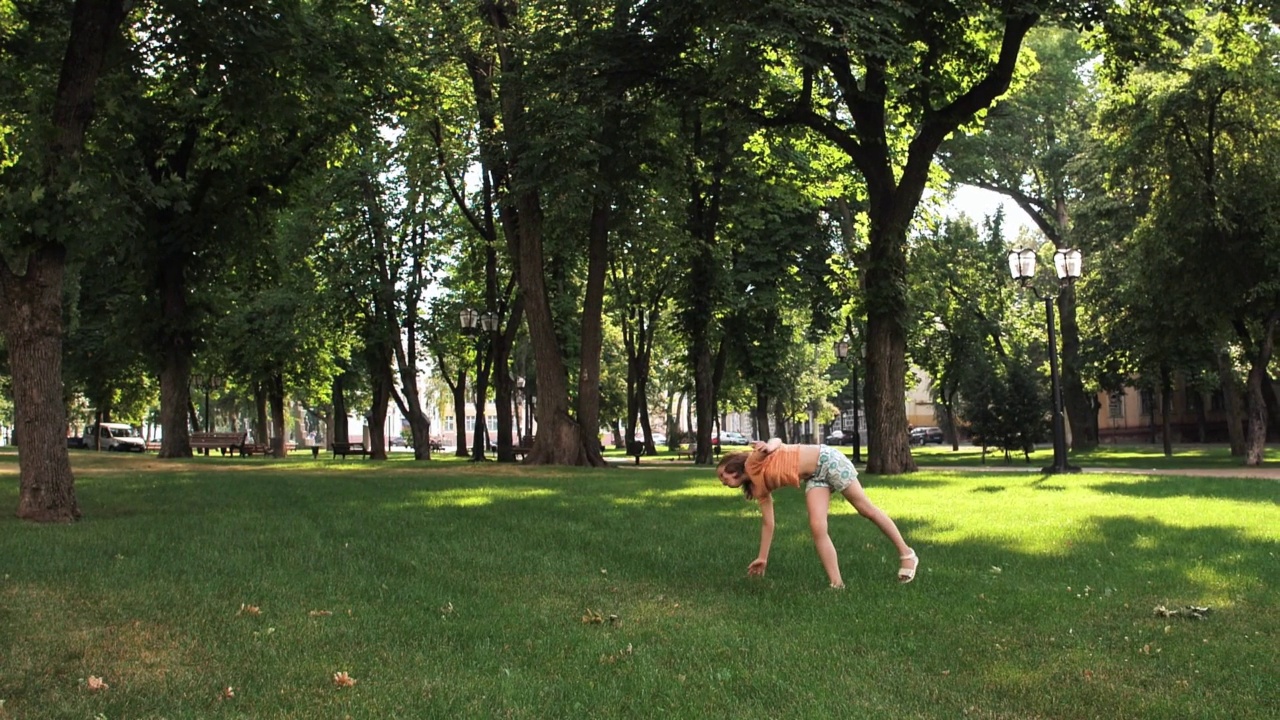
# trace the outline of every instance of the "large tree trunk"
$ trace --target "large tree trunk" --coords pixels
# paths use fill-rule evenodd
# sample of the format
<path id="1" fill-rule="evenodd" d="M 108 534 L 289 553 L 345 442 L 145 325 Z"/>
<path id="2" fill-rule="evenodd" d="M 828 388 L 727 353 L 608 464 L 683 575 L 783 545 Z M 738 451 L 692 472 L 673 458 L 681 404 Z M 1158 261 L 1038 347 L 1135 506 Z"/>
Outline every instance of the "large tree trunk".
<path id="1" fill-rule="evenodd" d="M 507 323 L 501 334 L 495 337 L 494 362 L 494 378 L 497 427 L 497 458 L 499 462 L 515 462 L 516 459 L 512 443 L 513 427 L 513 398 L 514 390 L 509 370 L 511 363 L 511 351 L 523 317 L 523 300 L 517 296 L 511 307 Z M 515 432 L 519 435 L 518 418 L 515 424 Z"/>
<path id="2" fill-rule="evenodd" d="M 872 203 L 871 234 L 866 272 L 867 300 L 866 408 L 868 417 L 868 453 L 867 472 L 873 474 L 897 474 L 914 471 L 916 466 L 911 454 L 905 405 L 906 349 L 906 235 L 910 213 L 902 209 L 908 206 L 914 209 L 916 203 L 907 201 L 900 190 Z"/>
<path id="3" fill-rule="evenodd" d="M 1264 324 L 1259 340 L 1256 354 L 1250 353 L 1252 361 L 1246 384 L 1246 393 L 1248 417 L 1245 457 L 1245 465 L 1258 466 L 1264 463 L 1268 421 L 1267 406 L 1263 386 L 1271 381 L 1267 369 L 1274 352 L 1274 336 L 1278 318 L 1274 315 Z"/>
<path id="4" fill-rule="evenodd" d="M 1172 457 L 1172 398 L 1173 390 L 1171 373 L 1168 368 L 1162 368 L 1161 379 L 1161 414 L 1163 447 L 1164 457 Z"/>
<path id="5" fill-rule="evenodd" d="M 198 425 L 188 422 L 187 411 L 191 403 L 190 391 L 191 349 L 191 334 L 187 328 L 188 310 L 185 275 L 188 256 L 177 242 L 162 243 L 162 247 L 175 248 L 159 261 L 157 285 L 160 297 L 162 321 L 158 330 L 161 352 L 160 389 L 162 438 L 159 456 L 165 458 L 191 457 L 189 429 Z"/>
<path id="6" fill-rule="evenodd" d="M 277 458 L 286 457 L 286 422 L 284 410 L 284 384 L 282 375 L 276 373 L 271 376 L 268 385 L 268 399 L 270 407 L 272 428 L 272 435 L 270 445 L 272 455 Z"/>
<path id="7" fill-rule="evenodd" d="M 268 394 L 264 383 L 258 382 L 254 386 L 255 420 L 252 439 L 254 444 L 266 444 L 269 440 Z"/>
<path id="8" fill-rule="evenodd" d="M 755 395 L 755 403 L 751 412 L 752 426 L 752 434 L 750 439 L 757 440 L 768 440 L 771 436 L 769 432 L 768 409 L 768 398 L 762 387 L 757 385 Z"/>
<path id="9" fill-rule="evenodd" d="M 331 386 L 332 420 L 329 427 L 329 439 L 330 445 L 335 442 L 344 443 L 348 442 L 349 432 L 348 408 L 346 402 L 344 386 L 345 372 L 339 374 L 335 377 Z"/>
<path id="10" fill-rule="evenodd" d="M 778 437 L 783 443 L 788 442 L 789 437 L 787 417 L 782 398 L 774 398 L 774 431 L 771 437 Z M 769 439 L 763 437 L 760 439 Z"/>
<path id="11" fill-rule="evenodd" d="M 577 400 L 577 416 L 581 435 L 580 440 L 587 464 L 600 467 L 605 464 L 599 438 L 601 397 L 600 392 L 600 372 L 603 348 L 603 301 L 608 249 L 609 215 L 609 202 L 597 198 L 590 219 L 587 278 L 581 317 L 581 340 Z"/>
<path id="12" fill-rule="evenodd" d="M 386 430 L 386 422 L 392 390 L 390 347 L 382 347 L 377 350 L 378 362 L 373 363 L 371 367 L 372 374 L 371 378 L 372 396 L 370 411 L 366 417 L 369 436 L 369 459 L 383 461 L 388 460 Z"/>
<path id="13" fill-rule="evenodd" d="M 0 262 L 0 281 L 5 309 L 0 315 L 9 351 L 20 465 L 20 494 L 17 514 L 19 518 L 41 522 L 70 522 L 80 517 L 67 450 L 66 421 L 61 372 L 62 348 L 62 295 L 65 260 L 61 246 L 47 245 L 29 256 L 25 273 L 19 276 L 12 273 L 6 263 Z"/>
<path id="14" fill-rule="evenodd" d="M 533 447 L 525 459 L 528 464 L 592 465 L 602 462 L 598 450 L 589 454 L 582 441 L 583 436 L 578 424 L 570 414 L 565 367 L 560 352 L 543 272 L 544 262 L 541 206 L 535 194 L 523 191 L 518 198 L 519 273 L 521 290 L 534 356 L 537 376 L 538 402 L 535 409 L 538 429 Z"/>
<path id="15" fill-rule="evenodd" d="M 1246 441 L 1244 434 L 1244 424 L 1245 414 L 1235 368 L 1229 353 L 1225 349 L 1219 351 L 1217 357 L 1221 391 L 1223 395 L 1230 451 L 1232 457 L 1241 457 L 1245 455 Z"/>
<path id="16" fill-rule="evenodd" d="M 15 268 L 0 260 L 0 325 L 5 335 L 13 384 L 16 427 L 20 442 L 19 461 L 20 494 L 17 517 L 38 522 L 70 522 L 80 516 L 66 444 L 66 421 L 61 372 L 62 340 L 62 297 L 66 250 L 57 237 L 24 238 L 35 248 L 26 258 L 26 268 Z M 66 190 L 75 180 L 75 160 L 83 150 L 85 134 L 93 115 L 96 86 L 110 45 L 125 14 L 122 0 L 78 0 L 72 10 L 70 31 L 59 76 L 44 155 L 41 172 L 46 199 L 42 203 L 51 221 L 59 222 L 68 202 Z"/>

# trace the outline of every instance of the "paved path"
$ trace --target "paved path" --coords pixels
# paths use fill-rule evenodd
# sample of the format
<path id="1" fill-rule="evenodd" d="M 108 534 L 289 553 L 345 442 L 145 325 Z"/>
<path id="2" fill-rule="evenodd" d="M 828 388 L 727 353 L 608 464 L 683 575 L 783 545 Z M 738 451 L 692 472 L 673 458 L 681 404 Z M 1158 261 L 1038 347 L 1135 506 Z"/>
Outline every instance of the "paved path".
<path id="1" fill-rule="evenodd" d="M 1204 477 L 1224 477 L 1280 480 L 1280 466 L 1272 465 L 1259 467 L 1195 468 L 1133 468 L 1085 467 L 1080 471 L 1085 474 L 1135 474 L 1174 475 Z M 1039 470 L 1033 467 L 1010 465 L 974 465 L 970 466 L 923 466 L 919 470 L 933 472 L 1006 472 L 1026 474 L 1041 474 Z"/>

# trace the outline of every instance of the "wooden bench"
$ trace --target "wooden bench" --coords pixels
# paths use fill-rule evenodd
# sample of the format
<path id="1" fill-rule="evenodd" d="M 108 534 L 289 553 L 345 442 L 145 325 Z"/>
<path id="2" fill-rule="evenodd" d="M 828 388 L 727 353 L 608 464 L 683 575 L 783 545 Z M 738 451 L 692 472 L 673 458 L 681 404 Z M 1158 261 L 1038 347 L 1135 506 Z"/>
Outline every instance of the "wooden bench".
<path id="1" fill-rule="evenodd" d="M 513 454 L 521 460 L 522 460 L 531 452 L 532 448 L 531 446 L 516 446 L 512 448 Z"/>
<path id="2" fill-rule="evenodd" d="M 266 443 L 245 443 L 240 446 L 240 457 L 250 457 L 256 454 L 264 456 L 272 455 L 272 448 L 270 444 Z"/>
<path id="3" fill-rule="evenodd" d="M 680 444 L 676 450 L 676 459 L 688 458 L 691 461 L 695 459 L 697 452 L 697 448 L 696 444 Z"/>
<path id="4" fill-rule="evenodd" d="M 209 455 L 209 450 L 219 450 L 223 455 L 240 451 L 245 444 L 247 433 L 243 432 L 192 432 L 189 438 L 189 444 L 193 450 L 203 450 L 205 455 Z"/>
<path id="5" fill-rule="evenodd" d="M 334 458 L 341 456 L 345 460 L 347 455 L 358 455 L 367 457 L 371 454 L 363 442 L 349 442 L 345 443 L 335 442 L 329 446 Z"/>

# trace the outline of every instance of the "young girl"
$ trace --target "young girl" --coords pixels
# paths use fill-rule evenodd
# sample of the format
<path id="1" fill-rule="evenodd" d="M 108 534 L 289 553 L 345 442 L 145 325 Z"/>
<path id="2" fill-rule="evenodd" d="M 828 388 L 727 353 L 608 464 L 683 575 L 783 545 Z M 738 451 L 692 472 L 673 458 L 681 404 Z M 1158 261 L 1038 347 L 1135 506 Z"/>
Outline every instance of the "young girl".
<path id="1" fill-rule="evenodd" d="M 800 487 L 803 479 L 810 528 L 816 549 L 832 588 L 843 588 L 836 551 L 828 533 L 827 517 L 832 493 L 841 493 L 860 514 L 872 522 L 895 544 L 900 557 L 899 582 L 906 583 L 914 579 L 919 560 L 914 551 L 906 545 L 894 522 L 869 500 L 858 480 L 856 470 L 847 457 L 837 449 L 823 445 L 791 445 L 774 438 L 766 442 L 752 441 L 752 453 L 741 452 L 726 454 L 717 467 L 718 478 L 726 487 L 741 488 L 746 498 L 758 500 L 762 513 L 761 543 L 758 556 L 748 567 L 748 575 L 764 575 L 775 526 L 772 492 L 782 486 Z"/>

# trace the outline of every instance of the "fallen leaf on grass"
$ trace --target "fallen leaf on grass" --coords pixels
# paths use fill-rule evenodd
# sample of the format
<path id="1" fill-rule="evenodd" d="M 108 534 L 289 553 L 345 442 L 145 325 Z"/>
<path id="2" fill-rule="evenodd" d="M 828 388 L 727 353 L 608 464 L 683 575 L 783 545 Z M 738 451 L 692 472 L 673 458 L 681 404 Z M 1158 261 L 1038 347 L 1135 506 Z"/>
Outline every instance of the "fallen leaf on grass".
<path id="1" fill-rule="evenodd" d="M 338 687 L 353 687 L 357 682 L 357 680 L 349 676 L 347 672 L 344 671 L 334 672 L 333 681 Z"/>
<path id="2" fill-rule="evenodd" d="M 1188 605 L 1181 608 L 1171 610 L 1162 605 L 1154 607 L 1153 614 L 1158 617 L 1180 617 L 1199 620 L 1206 619 L 1211 610 L 1209 606 L 1200 606 Z"/>
<path id="3" fill-rule="evenodd" d="M 218 698 L 220 700 L 226 700 L 234 698 L 234 690 L 232 686 L 227 686 L 220 691 Z"/>
<path id="4" fill-rule="evenodd" d="M 86 688 L 91 691 L 99 691 L 108 689 L 109 685 L 101 677 L 90 675 L 86 680 Z"/>
<path id="5" fill-rule="evenodd" d="M 581 620 L 583 624 L 599 624 L 603 623 L 605 619 L 602 613 L 588 608 L 584 614 Z"/>
<path id="6" fill-rule="evenodd" d="M 629 658 L 633 653 L 633 647 L 630 642 L 625 648 L 615 653 L 601 656 L 600 660 L 601 664 L 615 664 L 622 660 Z"/>
<path id="7" fill-rule="evenodd" d="M 254 605 L 250 605 L 242 603 L 237 614 L 241 614 L 253 616 L 259 616 L 261 613 L 260 607 Z"/>
<path id="8" fill-rule="evenodd" d="M 323 610 L 312 610 L 307 614 L 311 617 L 330 616 L 333 614 L 331 611 Z"/>

